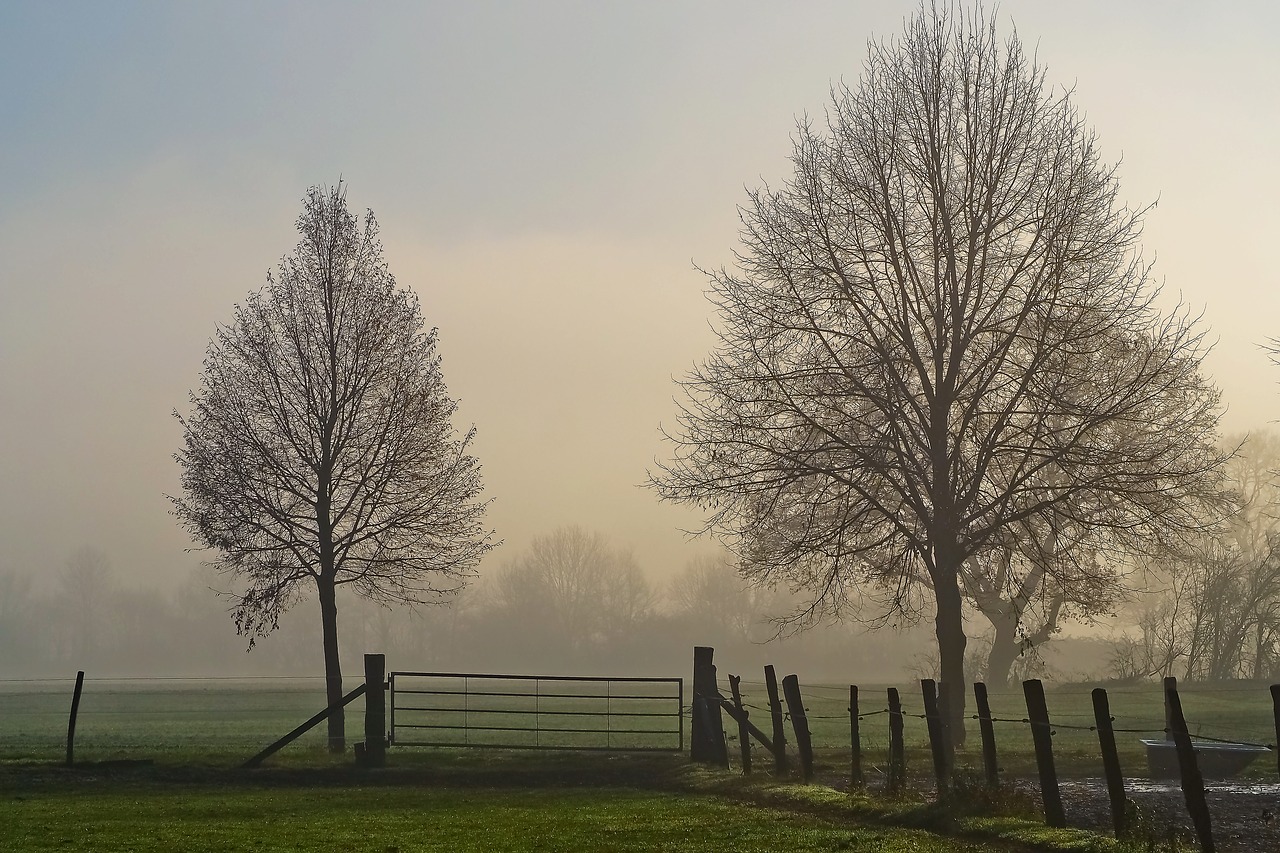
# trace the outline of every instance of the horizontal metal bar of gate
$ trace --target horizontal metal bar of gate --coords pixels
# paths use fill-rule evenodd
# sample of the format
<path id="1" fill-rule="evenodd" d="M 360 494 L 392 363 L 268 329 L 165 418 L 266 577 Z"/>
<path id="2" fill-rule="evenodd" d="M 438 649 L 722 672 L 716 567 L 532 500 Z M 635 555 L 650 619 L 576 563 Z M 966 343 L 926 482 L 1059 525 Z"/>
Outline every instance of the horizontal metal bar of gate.
<path id="1" fill-rule="evenodd" d="M 671 717 L 671 712 L 628 712 L 612 711 L 608 716 L 613 717 Z M 599 712 L 583 711 L 558 711 L 542 710 L 538 712 L 541 716 L 600 716 Z M 450 713 L 458 713 L 461 709 L 436 707 L 398 706 L 401 711 L 443 712 Z M 514 713 L 509 709 L 489 709 L 471 708 L 467 711 L 472 714 L 501 714 Z"/>
<path id="2" fill-rule="evenodd" d="M 453 746 L 621 751 L 676 751 L 684 748 L 683 678 L 515 675 L 398 671 L 390 673 L 391 744 L 405 746 Z M 515 734 L 499 742 L 490 738 L 494 733 Z M 600 719 L 601 725 L 589 727 L 588 718 Z"/>

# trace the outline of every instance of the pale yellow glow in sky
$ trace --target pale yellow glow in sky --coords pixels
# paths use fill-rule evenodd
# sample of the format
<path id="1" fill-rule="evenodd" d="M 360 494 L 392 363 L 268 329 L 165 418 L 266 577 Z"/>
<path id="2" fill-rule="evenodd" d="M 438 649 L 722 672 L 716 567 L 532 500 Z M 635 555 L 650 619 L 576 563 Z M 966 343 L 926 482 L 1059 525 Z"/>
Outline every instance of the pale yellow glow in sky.
<path id="1" fill-rule="evenodd" d="M 643 568 L 662 575 L 711 546 L 686 542 L 678 528 L 699 523 L 695 511 L 661 505 L 640 485 L 653 458 L 666 453 L 657 428 L 673 419 L 671 376 L 681 374 L 712 345 L 700 266 L 731 264 L 743 187 L 784 178 L 796 116 L 820 117 L 831 81 L 857 81 L 868 37 L 895 33 L 915 3 L 503 3 L 373 9 L 311 3 L 192 6 L 91 4 L 82 6 L 8 3 L 0 12 L 3 132 L 0 213 L 0 567 L 42 573 L 84 543 L 104 549 L 123 576 L 138 582 L 177 583 L 199 559 L 167 513 L 180 433 L 169 412 L 184 406 L 212 330 L 296 242 L 292 227 L 306 186 L 346 177 L 351 205 L 377 212 L 392 273 L 420 294 L 427 321 L 440 327 L 445 376 L 467 423 L 475 423 L 502 561 L 554 526 L 579 523 L 633 549 Z M 1278 7 L 1271 3 L 1059 2 L 1020 0 L 1001 6 L 1059 85 L 1073 86 L 1109 157 L 1123 156 L 1122 196 L 1135 206 L 1157 200 L 1143 242 L 1169 292 L 1196 307 L 1219 342 L 1207 365 L 1224 390 L 1230 432 L 1261 427 L 1280 417 L 1280 374 L 1258 346 L 1280 330 L 1274 243 L 1280 224 Z"/>

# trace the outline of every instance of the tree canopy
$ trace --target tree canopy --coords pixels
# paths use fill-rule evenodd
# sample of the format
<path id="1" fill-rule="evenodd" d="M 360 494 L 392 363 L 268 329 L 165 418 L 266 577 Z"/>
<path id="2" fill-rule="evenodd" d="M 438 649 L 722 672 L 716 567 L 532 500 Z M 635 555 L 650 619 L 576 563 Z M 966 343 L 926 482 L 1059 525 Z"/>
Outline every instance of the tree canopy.
<path id="1" fill-rule="evenodd" d="M 1037 532 L 1042 544 L 1105 535 L 1115 547 L 1133 547 L 1200 526 L 1203 498 L 1216 492 L 1221 453 L 1214 444 L 1220 396 L 1200 371 L 1206 343 L 1195 318 L 1184 309 L 1158 310 L 1158 288 L 1140 251 L 1142 214 L 1119 201 L 1116 166 L 1106 162 L 1069 92 L 1055 90 L 1015 35 L 1002 39 L 987 14 L 946 3 L 924 6 L 896 39 L 871 44 L 860 84 L 835 86 L 824 122 L 802 121 L 796 132 L 790 179 L 748 194 L 735 268 L 709 272 L 719 340 L 712 354 L 686 377 L 673 455 L 652 477 L 660 496 L 705 508 L 708 529 L 738 554 L 746 574 L 808 588 L 815 605 L 842 607 L 868 596 L 899 610 L 921 600 L 933 606 L 943 681 L 964 684 L 963 568 L 969 560 Z"/>
<path id="2" fill-rule="evenodd" d="M 443 381 L 435 329 L 426 330 L 416 295 L 397 285 L 386 264 L 372 212 L 361 223 L 347 210 L 344 187 L 309 189 L 297 226 L 302 239 L 261 291 L 250 294 L 229 324 L 218 328 L 208 348 L 198 389 L 191 393 L 189 414 L 178 414 L 185 442 L 175 457 L 181 468 L 182 495 L 172 499 L 178 520 L 197 542 L 216 553 L 212 563 L 236 581 L 234 616 L 239 630 L 255 638 L 274 629 L 280 614 L 314 586 L 320 602 L 330 702 L 342 695 L 337 643 L 335 587 L 347 585 L 361 595 L 385 603 L 426 603 L 457 589 L 494 542 L 485 526 L 479 463 L 470 453 L 474 427 L 459 437 L 452 422 L 457 408 Z M 330 743 L 341 746 L 341 716 L 337 716 Z"/>

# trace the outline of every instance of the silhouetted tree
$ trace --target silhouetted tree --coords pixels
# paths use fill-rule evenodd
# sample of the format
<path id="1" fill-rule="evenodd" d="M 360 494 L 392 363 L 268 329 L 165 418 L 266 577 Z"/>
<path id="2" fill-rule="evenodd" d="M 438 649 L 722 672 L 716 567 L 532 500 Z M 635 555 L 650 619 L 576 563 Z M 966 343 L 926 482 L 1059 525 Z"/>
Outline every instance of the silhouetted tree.
<path id="1" fill-rule="evenodd" d="M 1231 509 L 1220 525 L 1176 549 L 1162 554 L 1143 567 L 1148 588 L 1133 619 L 1137 630 L 1118 637 L 1111 665 L 1116 671 L 1135 677 L 1178 675 L 1186 679 L 1215 680 L 1245 677 L 1264 678 L 1276 674 L 1280 661 L 1280 490 L 1274 475 L 1280 464 L 1280 441 L 1274 433 L 1263 431 L 1225 442 L 1236 451 L 1224 467 Z"/>
<path id="2" fill-rule="evenodd" d="M 50 604 L 52 619 L 59 629 L 58 634 L 61 661 L 79 668 L 89 668 L 99 663 L 109 654 L 116 626 L 111 613 L 118 587 L 110 559 L 104 551 L 92 546 L 82 546 L 72 553 L 57 576 L 56 593 Z"/>
<path id="3" fill-rule="evenodd" d="M 707 527 L 739 555 L 745 572 L 809 588 L 816 607 L 846 606 L 861 596 L 876 596 L 893 609 L 932 606 L 943 681 L 965 683 L 962 571 L 966 561 L 1018 536 L 1018 525 L 1105 530 L 1122 545 L 1200 525 L 1198 497 L 1212 491 L 1222 455 L 1213 442 L 1219 411 L 1219 393 L 1202 377 L 1203 333 L 1182 308 L 1164 316 L 1153 305 L 1157 289 L 1139 253 L 1141 213 L 1118 204 L 1115 167 L 1102 162 L 1094 137 L 1067 93 L 1052 92 L 1041 68 L 1013 35 L 1002 41 L 982 11 L 940 3 L 924 6 L 895 41 L 871 45 L 860 86 L 835 88 L 824 129 L 804 121 L 796 133 L 793 176 L 782 186 L 750 193 L 735 270 L 710 273 L 720 340 L 713 354 L 687 377 L 674 457 L 652 477 L 662 498 L 699 505 L 710 513 Z M 963 706 L 956 702 L 952 726 L 963 736 Z"/>
<path id="4" fill-rule="evenodd" d="M 44 661 L 32 660 L 32 653 L 45 646 L 36 629 L 41 626 L 34 611 L 36 599 L 32 592 L 31 576 L 0 568 L 0 660 L 5 661 L 0 666 L 0 672 L 6 677 L 20 676 L 35 673 Z"/>
<path id="5" fill-rule="evenodd" d="M 448 396 L 440 369 L 436 329 L 426 330 L 416 296 L 397 285 L 387 268 L 372 212 L 361 223 L 347 211 L 344 188 L 309 189 L 297 225 L 302 239 L 263 288 L 237 307 L 233 323 L 218 329 L 208 349 L 199 389 L 191 394 L 189 415 L 176 414 L 184 430 L 184 446 L 177 454 L 184 494 L 172 499 L 180 523 L 203 546 L 218 552 L 214 565 L 240 582 L 235 610 L 237 628 L 252 638 L 272 631 L 282 612 L 302 597 L 304 586 L 314 584 L 319 599 L 328 699 L 333 703 L 343 695 L 338 648 L 336 589 L 344 584 L 362 596 L 390 603 L 423 603 L 455 590 L 494 543 L 483 525 L 480 466 L 469 452 L 475 428 L 459 438 L 451 421 L 458 405 Z M 343 715 L 330 717 L 330 748 L 343 749 Z"/>
<path id="6" fill-rule="evenodd" d="M 984 682 L 993 687 L 1005 687 L 1021 658 L 1049 642 L 1067 617 L 1089 622 L 1114 612 L 1115 604 L 1125 596 L 1123 576 L 1129 565 L 1124 554 L 1116 553 L 1105 532 L 1065 523 L 1046 528 L 1030 519 L 1011 526 L 1003 541 L 985 552 L 968 558 L 961 568 L 961 586 L 966 599 L 992 626 L 982 668 Z"/>
<path id="7" fill-rule="evenodd" d="M 788 635 L 785 617 L 795 608 L 796 600 L 786 591 L 754 584 L 740 574 L 732 554 L 722 553 L 714 556 L 706 555 L 691 559 L 672 577 L 668 587 L 668 595 L 674 616 L 693 629 L 696 642 L 716 645 L 739 644 L 745 647 Z"/>
<path id="8" fill-rule="evenodd" d="M 542 656 L 564 657 L 580 665 L 597 652 L 616 650 L 633 639 L 641 627 L 653 616 L 657 595 L 630 552 L 612 547 L 604 535 L 571 525 L 533 539 L 529 549 L 497 572 L 492 589 L 492 608 L 507 628 L 518 624 L 525 644 L 541 650 Z"/>

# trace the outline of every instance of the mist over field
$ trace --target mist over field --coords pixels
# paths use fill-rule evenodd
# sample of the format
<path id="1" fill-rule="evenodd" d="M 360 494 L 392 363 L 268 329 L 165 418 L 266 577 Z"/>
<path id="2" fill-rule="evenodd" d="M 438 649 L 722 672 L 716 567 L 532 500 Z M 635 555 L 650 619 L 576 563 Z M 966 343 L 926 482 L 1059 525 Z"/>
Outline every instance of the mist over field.
<path id="1" fill-rule="evenodd" d="M 0 679 L 88 673 L 98 676 L 322 673 L 315 594 L 300 598 L 251 652 L 233 624 L 225 577 L 211 571 L 171 513 L 183 432 L 172 412 L 187 413 L 210 339 L 298 241 L 294 225 L 306 187 L 345 181 L 352 212 L 375 211 L 390 272 L 417 295 L 427 327 L 438 327 L 444 383 L 459 403 L 455 427 L 475 430 L 495 548 L 452 603 L 393 612 L 346 595 L 337 620 L 346 672 L 358 673 L 360 653 L 384 652 L 395 669 L 673 675 L 686 672 L 693 644 L 715 645 L 727 668 L 755 672 L 766 662 L 819 679 L 878 682 L 935 672 L 931 615 L 866 625 L 828 620 L 798 635 L 772 621 L 803 609 L 803 595 L 747 587 L 731 574 L 716 543 L 688 535 L 705 523 L 697 508 L 661 502 L 645 485 L 677 416 L 674 383 L 715 345 L 705 269 L 733 265 L 746 189 L 785 181 L 797 122 L 824 115 L 832 85 L 857 82 L 868 39 L 896 34 L 917 2 L 633 5 L 546 3 L 357 9 L 335 4 L 228 6 L 7 4 L 0 11 L 4 192 L 0 199 Z M 1231 532 L 1234 564 L 1212 547 L 1180 573 L 1158 562 L 1126 567 L 1126 596 L 1086 619 L 1068 603 L 1045 651 L 1014 670 L 1059 678 L 1262 677 L 1275 671 L 1280 587 L 1266 572 L 1279 458 L 1270 426 L 1280 415 L 1280 372 L 1262 347 L 1279 332 L 1280 285 L 1270 249 L 1280 228 L 1276 100 L 1280 63 L 1273 46 L 1280 8 L 1261 2 L 1198 5 L 1031 0 L 998 11 L 1084 109 L 1107 159 L 1118 160 L 1122 202 L 1150 205 L 1141 243 L 1171 306 L 1181 297 L 1216 341 L 1205 368 L 1222 392 L 1224 447 L 1258 436 L 1231 477 L 1258 500 Z M 567 585 L 537 567 L 534 546 L 573 527 L 599 545 L 592 572 Z M 970 618 L 973 663 L 982 667 L 990 624 Z M 1253 616 L 1200 644 L 1245 599 Z"/>

